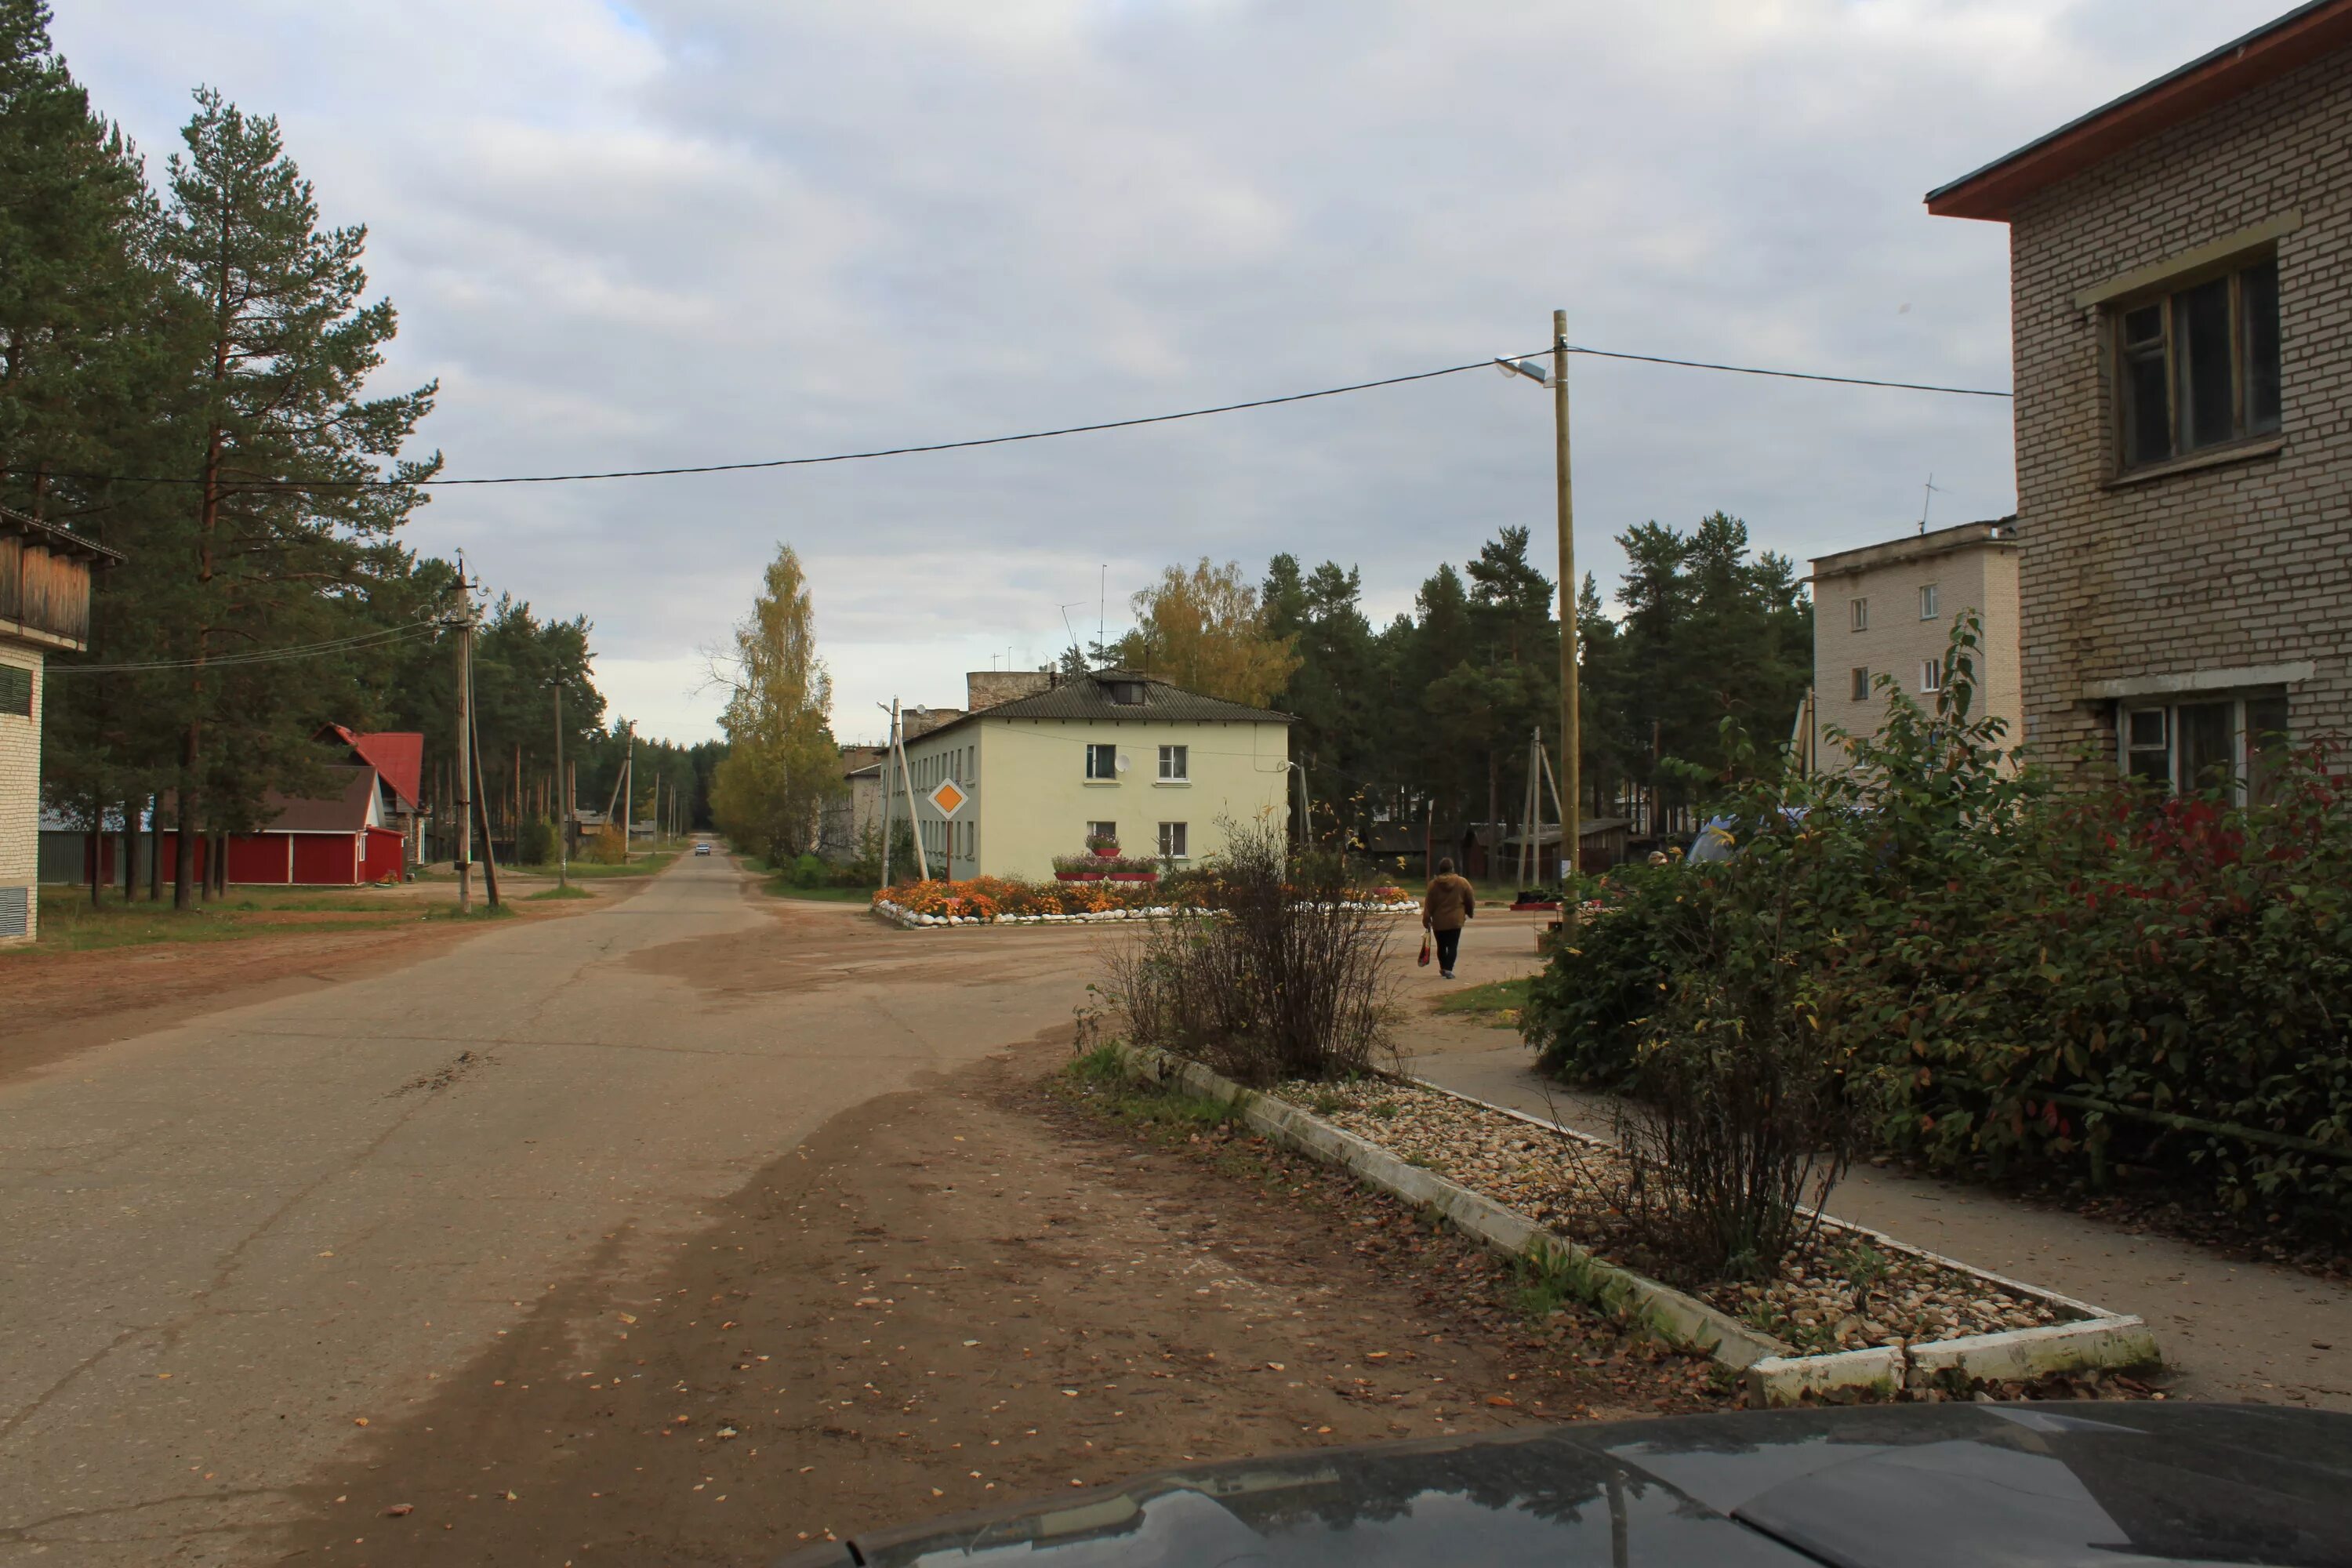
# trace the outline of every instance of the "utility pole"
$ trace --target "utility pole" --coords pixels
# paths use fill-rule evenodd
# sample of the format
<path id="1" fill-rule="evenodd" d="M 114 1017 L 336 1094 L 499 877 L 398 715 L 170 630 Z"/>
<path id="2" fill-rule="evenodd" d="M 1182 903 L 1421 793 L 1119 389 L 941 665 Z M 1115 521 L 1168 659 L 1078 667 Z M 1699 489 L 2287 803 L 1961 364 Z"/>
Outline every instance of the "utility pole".
<path id="1" fill-rule="evenodd" d="M 929 880 L 928 857 L 922 840 L 920 821 L 909 763 L 905 752 L 903 721 L 895 698 L 892 706 L 893 712 L 892 739 L 900 778 L 908 802 L 908 817 L 919 879 Z"/>
<path id="2" fill-rule="evenodd" d="M 1580 873 L 1580 729 L 1577 603 L 1579 589 L 1574 555 L 1568 348 L 1565 310 L 1553 311 L 1553 374 L 1556 422 L 1556 468 L 1560 597 L 1563 763 L 1562 769 L 1562 853 L 1568 870 Z M 1563 910 L 1563 928 L 1575 925 L 1578 901 L 1572 890 Z"/>
<path id="3" fill-rule="evenodd" d="M 478 705 L 474 700 L 469 679 L 467 700 L 469 724 L 468 745 L 471 758 L 474 808 L 479 818 L 483 870 L 488 908 L 495 910 L 500 907 L 500 894 L 496 862 L 490 795 L 486 782 L 478 729 Z"/>
<path id="4" fill-rule="evenodd" d="M 458 885 L 458 900 L 461 914 L 472 912 L 470 765 L 471 705 L 470 650 L 472 613 L 461 552 L 459 558 L 458 587 L 457 690 L 455 766 L 457 842 L 455 868 Z"/>
<path id="5" fill-rule="evenodd" d="M 879 782 L 881 793 L 881 890 L 887 891 L 891 886 L 892 795 L 890 762 L 896 753 L 898 725 L 898 703 L 895 698 L 886 710 L 889 716 L 889 728 L 886 741 L 886 755 L 879 765 Z"/>
<path id="6" fill-rule="evenodd" d="M 622 828 L 623 865 L 626 866 L 630 856 L 630 839 L 632 821 L 634 781 L 634 725 L 627 735 L 627 754 L 625 763 L 622 791 Z"/>
<path id="7" fill-rule="evenodd" d="M 553 690 L 555 776 L 560 797 L 557 807 L 559 889 L 568 889 L 568 835 L 572 812 L 569 793 L 562 787 L 565 775 L 562 744 L 562 689 L 559 682 Z"/>

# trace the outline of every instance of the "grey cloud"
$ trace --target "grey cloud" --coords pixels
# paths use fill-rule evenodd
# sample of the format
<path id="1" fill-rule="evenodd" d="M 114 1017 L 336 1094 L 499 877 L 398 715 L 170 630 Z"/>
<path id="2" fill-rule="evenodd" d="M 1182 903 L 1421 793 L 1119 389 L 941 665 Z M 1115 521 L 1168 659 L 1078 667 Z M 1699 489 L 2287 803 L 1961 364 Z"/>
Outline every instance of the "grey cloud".
<path id="1" fill-rule="evenodd" d="M 332 218 L 370 223 L 373 279 L 404 312 L 394 376 L 445 380 L 427 434 L 457 475 L 695 462 L 982 435 L 1262 395 L 1540 346 L 1558 303 L 1580 342 L 1645 352 L 1999 386 L 2008 380 L 2005 235 L 1924 215 L 1919 194 L 2254 23 L 2275 0 L 1577 5 L 867 3 L 780 6 L 755 0 L 657 0 L 601 11 L 551 0 L 337 6 L 86 0 L 58 18 L 59 39 L 101 103 L 160 153 L 199 79 L 281 117 Z M 989 451 L 673 482 L 446 492 L 415 523 L 418 545 L 467 548 L 488 576 L 553 611 L 589 614 L 634 706 L 654 728 L 695 733 L 714 705 L 684 697 L 695 649 L 740 612 L 777 539 L 808 559 L 848 729 L 877 697 L 950 698 L 964 665 L 1048 654 L 1108 563 L 1114 606 L 1167 561 L 1293 552 L 1360 564 L 1376 611 L 1403 609 L 1423 575 L 1512 521 L 1549 525 L 1551 458 L 1542 395 L 1484 374 L 1246 416 Z M 1575 366 L 1580 563 L 1614 580 L 1613 534 L 1648 517 L 1685 523 L 1718 506 L 1748 518 L 1759 543 L 1804 557 L 1906 527 L 1932 470 L 1942 517 L 2000 513 L 2013 496 L 2005 404 L 1736 379 L 1585 360 Z"/>

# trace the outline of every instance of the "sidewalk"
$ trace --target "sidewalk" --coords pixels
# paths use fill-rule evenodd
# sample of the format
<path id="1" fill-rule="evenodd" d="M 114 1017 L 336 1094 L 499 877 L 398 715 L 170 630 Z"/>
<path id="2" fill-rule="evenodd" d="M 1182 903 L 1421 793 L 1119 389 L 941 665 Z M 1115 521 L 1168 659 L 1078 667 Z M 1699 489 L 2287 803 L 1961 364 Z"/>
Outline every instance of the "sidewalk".
<path id="1" fill-rule="evenodd" d="M 2156 1236 L 2136 1236 L 2107 1223 L 2019 1203 L 1979 1189 L 1863 1166 L 1838 1186 L 1828 1206 L 1837 1215 L 1988 1270 L 2039 1283 L 2107 1309 L 2140 1314 L 2149 1325 L 2175 1376 L 2166 1385 L 2173 1396 L 2225 1401 L 2286 1402 L 2352 1411 L 2352 1289 L 2274 1266 L 2236 1263 L 2197 1246 Z M 1448 1089 L 1578 1129 L 1607 1134 L 1611 1121 L 1608 1097 L 1572 1093 L 1530 1071 L 1532 1057 L 1512 1032 L 1428 1015 L 1410 1025 L 1404 1069 Z M 1493 942 L 1488 964 L 1465 965 L 1467 979 L 1531 972 L 1533 959 L 1519 960 L 1507 939 Z M 1440 984 L 1412 979 L 1402 988 L 1409 1005 L 1437 994 Z"/>

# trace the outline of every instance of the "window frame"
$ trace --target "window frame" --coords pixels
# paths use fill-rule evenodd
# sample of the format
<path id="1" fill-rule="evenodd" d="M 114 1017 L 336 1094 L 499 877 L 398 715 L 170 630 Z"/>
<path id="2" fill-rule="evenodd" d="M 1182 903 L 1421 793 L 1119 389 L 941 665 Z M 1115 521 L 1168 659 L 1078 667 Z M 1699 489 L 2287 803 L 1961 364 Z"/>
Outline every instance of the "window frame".
<path id="1" fill-rule="evenodd" d="M 32 721 L 37 704 L 38 681 L 32 668 L 0 660 L 0 717 L 13 717 Z"/>
<path id="2" fill-rule="evenodd" d="M 1162 821 L 1158 824 L 1158 842 L 1159 858 L 1164 861 L 1181 861 L 1189 859 L 1189 821 Z"/>
<path id="3" fill-rule="evenodd" d="M 2120 478 L 2277 438 L 2284 429 L 2278 258 L 2274 244 L 2205 264 L 2104 303 L 2114 472 Z M 2227 381 L 2228 428 L 2221 435 L 2197 438 L 2194 414 L 2200 366 L 2188 318 L 2194 296 L 2224 283 L 2227 347 L 2221 357 Z M 2258 367 L 2254 321 L 2246 303 L 2248 279 L 2267 274 L 2269 363 Z M 2162 387 L 2162 452 L 2140 451 L 2142 401 L 2148 385 Z M 2266 368 L 2270 407 L 2259 413 L 2253 406 L 2254 390 Z M 2153 317 L 2154 333 L 2134 337 L 2133 321 L 2145 315 Z"/>
<path id="4" fill-rule="evenodd" d="M 1942 692 L 1944 682 L 1943 660 L 1937 656 L 1921 660 L 1919 691 L 1921 695 L 1933 695 Z"/>
<path id="5" fill-rule="evenodd" d="M 1871 698 L 1870 672 L 1867 667 L 1853 667 L 1851 670 L 1850 701 L 1867 702 Z"/>
<path id="6" fill-rule="evenodd" d="M 1849 602 L 1849 632 L 1862 633 L 1869 631 L 1869 601 L 1867 595 L 1851 598 Z"/>
<path id="7" fill-rule="evenodd" d="M 2201 793 L 2210 785 L 2192 779 L 2184 789 L 2181 773 L 2191 726 L 2183 720 L 2184 710 L 2228 707 L 2228 749 L 2231 803 L 2243 806 L 2258 798 L 2265 784 L 2265 763 L 2273 761 L 2279 749 L 2293 745 L 2292 710 L 2284 689 L 2248 690 L 2169 694 L 2163 699 L 2121 700 L 2116 704 L 2116 753 L 2119 777 L 2146 784 L 2168 798 Z M 2261 721 L 2274 714 L 2279 721 L 2275 727 Z M 2279 737 L 2268 745 L 2262 744 L 2263 736 Z"/>
<path id="8" fill-rule="evenodd" d="M 1117 783 L 1117 761 L 1118 744 L 1114 742 L 1087 742 L 1085 746 L 1084 778 L 1089 784 Z M 1097 759 L 1105 761 L 1103 771 L 1097 772 Z"/>
<path id="9" fill-rule="evenodd" d="M 1159 763 L 1158 782 L 1171 784 L 1189 784 L 1189 745 L 1182 743 L 1164 743 L 1158 746 Z"/>
<path id="10" fill-rule="evenodd" d="M 1918 618 L 1923 622 L 1939 620 L 1939 584 L 1924 584 L 1918 589 L 1919 605 Z"/>

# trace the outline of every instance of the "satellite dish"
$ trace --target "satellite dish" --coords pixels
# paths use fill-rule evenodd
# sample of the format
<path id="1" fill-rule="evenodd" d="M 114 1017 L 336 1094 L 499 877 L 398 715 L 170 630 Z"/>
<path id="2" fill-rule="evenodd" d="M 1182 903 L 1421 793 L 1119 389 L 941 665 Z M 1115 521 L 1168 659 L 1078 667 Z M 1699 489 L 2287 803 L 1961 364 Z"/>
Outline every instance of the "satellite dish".
<path id="1" fill-rule="evenodd" d="M 1119 752 L 1117 756 L 1116 768 L 1120 773 L 1124 773 L 1129 770 L 1129 757 L 1125 752 Z"/>

